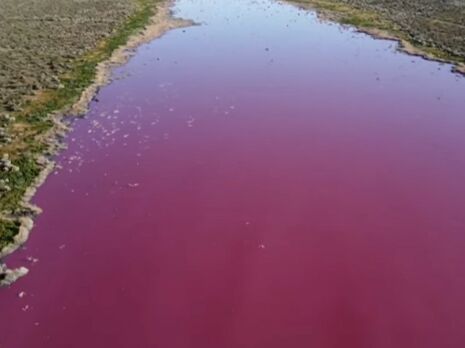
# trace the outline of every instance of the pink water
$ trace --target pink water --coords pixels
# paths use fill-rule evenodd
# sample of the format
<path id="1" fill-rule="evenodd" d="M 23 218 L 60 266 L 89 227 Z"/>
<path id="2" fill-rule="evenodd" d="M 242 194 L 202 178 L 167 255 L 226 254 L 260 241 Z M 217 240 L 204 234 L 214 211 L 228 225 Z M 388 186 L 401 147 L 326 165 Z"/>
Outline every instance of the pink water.
<path id="1" fill-rule="evenodd" d="M 203 23 L 199 26 L 172 31 L 161 39 L 141 47 L 130 63 L 114 71 L 116 81 L 101 91 L 85 120 L 76 120 L 67 141 L 70 147 L 57 158 L 62 168 L 49 178 L 34 200 L 44 210 L 25 249 L 6 260 L 10 266 L 27 265 L 32 272 L 9 288 L 0 290 L 0 348 L 110 347 L 217 348 L 331 348 L 410 348 L 465 347 L 465 79 L 450 73 L 450 67 L 397 53 L 394 44 L 317 20 L 314 14 L 271 1 L 179 0 L 175 8 L 176 15 Z"/>

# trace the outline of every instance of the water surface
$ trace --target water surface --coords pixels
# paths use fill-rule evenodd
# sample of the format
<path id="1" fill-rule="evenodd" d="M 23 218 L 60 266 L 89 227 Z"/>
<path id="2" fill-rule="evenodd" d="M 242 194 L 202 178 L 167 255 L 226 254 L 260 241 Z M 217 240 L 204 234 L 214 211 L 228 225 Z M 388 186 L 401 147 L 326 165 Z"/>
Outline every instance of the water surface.
<path id="1" fill-rule="evenodd" d="M 101 91 L 85 120 L 77 120 L 67 140 L 70 147 L 57 158 L 62 168 L 49 178 L 34 200 L 44 210 L 25 249 L 8 259 L 10 265 L 28 265 L 32 272 L 11 287 L 0 291 L 0 348 L 110 347 L 211 348 L 293 348 L 302 347 L 335 348 L 428 348 L 465 346 L 465 106 L 465 80 L 451 73 L 450 67 L 396 52 L 396 43 L 375 39 L 317 19 L 315 14 L 272 1 L 178 0 L 175 15 L 197 21 L 203 25 L 172 31 L 161 39 L 141 47 L 130 63 L 114 71 L 115 81 Z"/>

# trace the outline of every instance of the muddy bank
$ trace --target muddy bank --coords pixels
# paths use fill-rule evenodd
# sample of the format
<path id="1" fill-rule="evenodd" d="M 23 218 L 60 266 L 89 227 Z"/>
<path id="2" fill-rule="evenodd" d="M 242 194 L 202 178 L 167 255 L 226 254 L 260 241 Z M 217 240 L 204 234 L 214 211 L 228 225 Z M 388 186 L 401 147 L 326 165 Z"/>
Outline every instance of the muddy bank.
<path id="1" fill-rule="evenodd" d="M 360 31 L 378 38 L 394 40 L 400 43 L 400 49 L 409 54 L 419 56 L 428 59 L 454 64 L 454 71 L 465 74 L 465 3 L 456 1 L 438 1 L 434 0 L 422 1 L 374 1 L 358 0 L 353 1 L 343 0 L 293 0 L 288 2 L 300 7 L 317 11 L 322 18 L 354 26 Z"/>
<path id="2" fill-rule="evenodd" d="M 88 105 L 100 88 L 109 82 L 111 69 L 126 62 L 134 52 L 135 48 L 142 44 L 157 38 L 172 29 L 192 25 L 192 22 L 173 18 L 170 11 L 173 1 L 165 1 L 157 5 L 155 14 L 150 19 L 148 24 L 136 35 L 130 36 L 126 43 L 115 50 L 110 58 L 97 65 L 94 81 L 82 93 L 78 101 L 69 108 L 51 113 L 49 118 L 53 125 L 46 133 L 40 135 L 40 142 L 46 145 L 44 154 L 30 155 L 32 160 L 37 164 L 40 169 L 33 181 L 25 190 L 17 209 L 13 211 L 3 211 L 0 215 L 2 222 L 0 233 L 0 240 L 8 232 L 8 242 L 3 241 L 0 245 L 0 260 L 14 252 L 25 243 L 33 226 L 33 218 L 41 212 L 40 208 L 30 203 L 38 187 L 43 184 L 47 177 L 54 168 L 54 164 L 50 157 L 65 146 L 62 140 L 68 130 L 63 117 L 72 115 L 76 116 L 86 113 Z M 0 263 L 0 285 L 8 285 L 23 275 L 27 274 L 27 269 L 21 268 L 14 270 L 9 270 L 5 265 Z M 20 172 L 22 168 L 14 165 L 7 155 L 2 161 L 2 173 Z M 8 231 L 4 226 L 8 224 L 13 224 L 12 231 Z M 4 180 L 2 185 L 7 185 L 10 180 Z"/>

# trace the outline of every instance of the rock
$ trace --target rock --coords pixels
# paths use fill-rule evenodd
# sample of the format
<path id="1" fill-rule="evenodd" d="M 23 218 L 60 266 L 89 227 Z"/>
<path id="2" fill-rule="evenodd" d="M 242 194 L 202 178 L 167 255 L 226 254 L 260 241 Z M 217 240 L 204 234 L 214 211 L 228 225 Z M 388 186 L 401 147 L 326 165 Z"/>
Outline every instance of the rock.
<path id="1" fill-rule="evenodd" d="M 6 286 L 10 285 L 20 278 L 26 275 L 29 271 L 26 267 L 22 267 L 15 269 L 8 269 L 5 264 L 0 264 L 0 286 Z"/>

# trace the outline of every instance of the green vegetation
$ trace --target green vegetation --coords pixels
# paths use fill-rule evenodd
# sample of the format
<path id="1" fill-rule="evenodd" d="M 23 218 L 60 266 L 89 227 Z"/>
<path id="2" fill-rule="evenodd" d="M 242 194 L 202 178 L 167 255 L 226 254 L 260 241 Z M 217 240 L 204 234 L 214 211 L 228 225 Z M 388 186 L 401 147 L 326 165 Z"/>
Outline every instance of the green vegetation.
<path id="1" fill-rule="evenodd" d="M 0 220 L 0 249 L 12 242 L 19 229 L 18 219 L 23 213 L 21 204 L 22 198 L 28 187 L 32 185 L 42 169 L 37 160 L 38 156 L 46 154 L 50 147 L 46 141 L 45 133 L 53 127 L 54 123 L 49 114 L 56 111 L 64 111 L 76 102 L 80 97 L 82 93 L 94 80 L 98 63 L 109 58 L 115 49 L 126 43 L 130 36 L 138 32 L 148 23 L 155 10 L 155 4 L 161 0 L 129 0 L 137 2 L 137 9 L 109 36 L 102 40 L 91 50 L 72 61 L 68 70 L 59 76 L 59 87 L 43 90 L 34 98 L 22 103 L 20 110 L 11 114 L 16 118 L 11 122 L 5 122 L 4 126 L 12 140 L 1 148 L 2 155 L 8 154 L 12 169 L 0 171 L 0 180 L 2 184 L 0 198 L 0 209 L 2 216 Z"/>
<path id="2" fill-rule="evenodd" d="M 19 222 L 15 221 L 3 221 L 0 225 L 0 234 L 2 237 L 0 240 L 0 249 L 13 242 L 13 239 L 15 235 L 16 235 L 19 228 Z"/>

